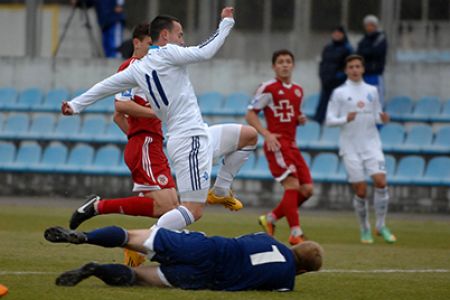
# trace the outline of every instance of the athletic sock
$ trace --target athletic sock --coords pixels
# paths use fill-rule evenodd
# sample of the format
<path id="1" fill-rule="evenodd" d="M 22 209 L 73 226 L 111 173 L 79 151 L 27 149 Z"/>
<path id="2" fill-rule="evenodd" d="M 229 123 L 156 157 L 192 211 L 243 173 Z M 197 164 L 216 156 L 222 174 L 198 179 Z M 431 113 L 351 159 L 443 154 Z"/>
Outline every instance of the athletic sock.
<path id="1" fill-rule="evenodd" d="M 267 221 L 270 223 L 274 224 L 278 219 L 276 215 L 272 212 L 270 212 L 266 214 Z"/>
<path id="2" fill-rule="evenodd" d="M 310 199 L 305 197 L 299 192 L 298 193 L 297 204 L 299 208 L 306 200 Z"/>
<path id="3" fill-rule="evenodd" d="M 294 236 L 302 236 L 303 234 L 303 232 L 301 228 L 299 227 L 301 226 L 294 226 L 290 228 L 291 232 L 291 235 Z"/>
<path id="4" fill-rule="evenodd" d="M 127 231 L 120 227 L 114 226 L 105 227 L 93 230 L 93 231 L 85 233 L 87 238 L 87 242 L 85 243 L 106 247 L 120 247 L 125 245 L 128 241 L 128 235 Z"/>
<path id="5" fill-rule="evenodd" d="M 143 197 L 135 196 L 131 197 L 112 199 L 104 199 L 100 200 L 98 204 L 97 209 L 98 214 L 122 214 L 136 216 L 141 216 L 156 217 L 153 215 L 154 199 L 147 197 Z"/>
<path id="6" fill-rule="evenodd" d="M 353 199 L 353 205 L 357 216 L 359 221 L 361 230 L 370 230 L 369 216 L 368 201 L 359 197 L 356 194 Z"/>
<path id="7" fill-rule="evenodd" d="M 388 208 L 389 197 L 388 188 L 386 187 L 384 188 L 375 188 L 374 191 L 374 206 L 376 217 L 376 226 L 377 230 L 381 230 L 385 225 L 385 219 L 387 214 Z"/>
<path id="8" fill-rule="evenodd" d="M 125 265 L 119 264 L 104 264 L 97 267 L 93 273 L 93 275 L 100 279 L 104 282 L 109 285 L 116 286 L 133 286 L 136 282 L 136 275 L 134 271 L 129 267 Z"/>
<path id="9" fill-rule="evenodd" d="M 282 201 L 280 201 L 277 206 L 277 207 L 272 210 L 271 214 L 278 220 L 284 217 L 285 216 L 284 211 L 283 205 Z"/>
<path id="10" fill-rule="evenodd" d="M 176 208 L 169 211 L 160 217 L 156 225 L 159 227 L 161 227 L 169 229 L 178 230 L 182 229 L 191 224 L 195 221 L 195 219 L 191 212 L 185 206 L 181 205 Z"/>
<path id="11" fill-rule="evenodd" d="M 281 203 L 283 207 L 284 214 L 286 217 L 288 224 L 290 228 L 295 227 L 299 227 L 300 225 L 299 220 L 299 216 L 297 204 L 297 200 L 298 194 L 297 190 L 285 190 L 285 191 L 284 195 L 281 201 Z"/>
<path id="12" fill-rule="evenodd" d="M 243 164 L 247 161 L 249 156 L 253 153 L 256 147 L 255 144 L 251 146 L 247 146 L 233 152 L 225 156 L 222 162 L 222 164 L 218 172 L 214 187 L 215 194 L 219 196 L 226 196 L 228 192 L 235 177 L 238 172 Z M 217 193 L 223 193 L 224 190 L 227 193 L 223 195 Z"/>

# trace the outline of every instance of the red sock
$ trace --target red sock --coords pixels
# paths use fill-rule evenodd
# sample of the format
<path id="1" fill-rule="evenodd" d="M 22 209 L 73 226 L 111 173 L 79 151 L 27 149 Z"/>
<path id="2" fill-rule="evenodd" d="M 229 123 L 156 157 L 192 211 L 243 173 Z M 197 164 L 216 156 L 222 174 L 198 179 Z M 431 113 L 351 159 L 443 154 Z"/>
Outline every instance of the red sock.
<path id="1" fill-rule="evenodd" d="M 299 208 L 306 200 L 310 199 L 309 198 L 305 198 L 299 191 L 298 193 L 297 204 Z"/>
<path id="2" fill-rule="evenodd" d="M 286 190 L 280 204 L 284 205 L 283 206 L 283 210 L 290 228 L 294 227 L 295 226 L 299 226 L 299 216 L 297 202 L 298 195 L 298 191 L 296 190 Z"/>
<path id="3" fill-rule="evenodd" d="M 153 212 L 154 199 L 147 197 L 134 196 L 134 197 L 121 198 L 111 199 L 103 199 L 99 201 L 97 209 L 99 214 L 115 214 L 113 213 L 122 214 L 136 216 L 143 216 L 154 217 Z"/>

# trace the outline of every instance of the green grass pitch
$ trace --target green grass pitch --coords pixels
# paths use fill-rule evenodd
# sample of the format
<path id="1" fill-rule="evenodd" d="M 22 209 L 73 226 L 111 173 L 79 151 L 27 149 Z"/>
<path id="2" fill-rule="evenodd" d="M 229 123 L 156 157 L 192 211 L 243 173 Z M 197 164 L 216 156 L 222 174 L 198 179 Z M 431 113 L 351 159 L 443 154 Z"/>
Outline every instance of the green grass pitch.
<path id="1" fill-rule="evenodd" d="M 181 299 L 185 300 L 194 299 L 331 299 L 450 299 L 450 217 L 427 215 L 391 215 L 389 225 L 398 238 L 396 245 L 386 244 L 378 237 L 373 245 L 359 245 L 356 218 L 352 212 L 329 212 L 307 211 L 302 214 L 302 224 L 307 235 L 322 244 L 325 250 L 325 262 L 322 272 L 306 274 L 297 278 L 295 291 L 290 293 L 266 292 L 234 292 L 186 291 L 175 289 L 162 289 L 145 287 L 111 288 L 94 278 L 87 280 L 73 288 L 62 288 L 54 285 L 54 280 L 59 273 L 93 260 L 101 262 L 122 262 L 122 253 L 121 249 L 105 249 L 88 245 L 50 244 L 43 239 L 43 232 L 46 227 L 54 225 L 66 225 L 72 209 L 56 205 L 49 207 L 21 205 L 0 205 L 0 283 L 9 287 L 9 294 L 3 299 Z M 248 209 L 233 214 L 225 210 L 208 208 L 203 219 L 189 229 L 203 231 L 210 235 L 235 236 L 260 230 L 255 219 L 262 210 Z M 80 229 L 84 230 L 114 224 L 130 228 L 146 228 L 155 221 L 144 218 L 117 216 L 103 216 L 86 222 Z M 285 221 L 280 221 L 275 236 L 285 243 L 288 231 Z"/>

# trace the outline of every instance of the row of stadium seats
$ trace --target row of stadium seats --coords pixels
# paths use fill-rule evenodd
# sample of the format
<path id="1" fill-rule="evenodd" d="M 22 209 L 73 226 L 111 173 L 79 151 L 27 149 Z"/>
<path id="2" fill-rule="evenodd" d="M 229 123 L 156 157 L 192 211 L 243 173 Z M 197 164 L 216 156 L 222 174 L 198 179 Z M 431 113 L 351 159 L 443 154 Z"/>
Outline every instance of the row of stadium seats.
<path id="1" fill-rule="evenodd" d="M 52 140 L 95 143 L 109 143 L 124 144 L 128 140 L 115 123 L 111 121 L 111 117 L 100 114 L 89 114 L 82 117 L 78 116 L 67 117 L 49 113 L 9 113 L 8 117 L 0 112 L 0 138 L 14 140 Z M 391 152 L 413 154 L 423 153 L 428 154 L 450 153 L 450 126 L 441 126 L 435 134 L 431 125 L 423 124 L 410 126 L 407 131 L 406 126 L 396 123 L 391 123 L 382 127 L 380 134 L 384 151 Z M 338 147 L 339 134 L 340 128 L 334 127 L 320 126 L 317 122 L 309 121 L 306 125 L 298 128 L 296 140 L 299 147 L 304 150 L 331 151 L 336 151 Z M 260 138 L 258 146 L 262 146 L 262 139 Z"/>
<path id="2" fill-rule="evenodd" d="M 55 112 L 60 110 L 61 100 L 77 96 L 85 90 L 83 89 L 77 90 L 71 94 L 65 89 L 54 89 L 50 90 L 46 93 L 38 88 L 32 88 L 26 89 L 19 93 L 14 88 L 0 88 L 0 110 L 5 111 L 24 111 L 47 112 Z M 391 116 L 393 120 L 402 121 L 445 122 L 450 122 L 450 100 L 442 102 L 436 97 L 425 97 L 415 102 L 409 97 L 403 96 L 393 98 L 387 102 L 385 109 Z M 247 107 L 251 99 L 249 95 L 244 93 L 235 93 L 225 96 L 217 92 L 209 92 L 198 96 L 198 101 L 203 115 L 235 116 L 241 116 L 245 115 Z M 113 101 L 114 97 L 109 97 L 100 101 L 87 108 L 86 112 L 101 113 L 112 112 L 114 109 Z M 319 98 L 319 94 L 314 94 L 306 97 L 302 106 L 302 110 L 307 116 L 312 117 L 315 113 Z"/>
<path id="3" fill-rule="evenodd" d="M 124 162 L 121 150 L 116 145 L 105 145 L 96 150 L 91 145 L 80 143 L 70 149 L 60 142 L 52 142 L 44 149 L 36 142 L 25 141 L 21 143 L 17 150 L 13 142 L 0 142 L 0 172 L 23 172 L 104 175 L 117 175 L 128 176 L 129 172 Z M 410 184 L 438 186 L 436 185 L 450 186 L 450 158 L 442 156 L 432 158 L 427 165 L 423 157 L 411 155 L 401 158 L 398 163 L 393 156 L 389 155 L 386 158 L 386 168 L 390 184 L 406 185 Z M 346 183 L 346 175 L 344 166 L 335 153 L 321 153 L 312 158 L 308 152 L 302 153 L 310 169 L 314 180 L 319 182 Z M 252 155 L 240 171 L 239 178 L 248 179 L 272 179 L 268 167 L 267 160 L 261 155 Z M 218 167 L 214 167 L 212 176 L 215 176 Z"/>

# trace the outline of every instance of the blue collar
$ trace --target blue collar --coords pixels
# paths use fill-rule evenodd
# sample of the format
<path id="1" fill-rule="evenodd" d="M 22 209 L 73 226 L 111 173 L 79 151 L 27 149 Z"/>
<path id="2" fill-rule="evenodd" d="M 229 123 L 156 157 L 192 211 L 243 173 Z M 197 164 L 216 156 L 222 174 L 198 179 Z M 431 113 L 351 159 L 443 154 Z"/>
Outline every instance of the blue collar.
<path id="1" fill-rule="evenodd" d="M 152 49 L 159 49 L 160 47 L 156 45 L 153 45 L 149 46 L 150 51 Z"/>

